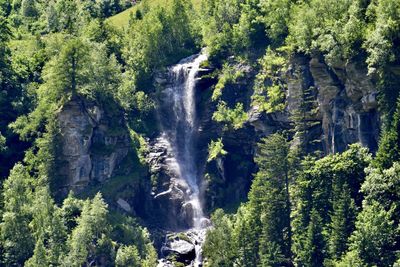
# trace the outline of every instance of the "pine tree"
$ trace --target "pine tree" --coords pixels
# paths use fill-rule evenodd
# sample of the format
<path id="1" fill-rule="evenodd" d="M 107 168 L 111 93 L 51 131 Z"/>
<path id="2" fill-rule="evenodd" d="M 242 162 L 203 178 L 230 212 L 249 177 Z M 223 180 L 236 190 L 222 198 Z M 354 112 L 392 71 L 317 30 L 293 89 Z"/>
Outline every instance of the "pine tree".
<path id="1" fill-rule="evenodd" d="M 234 241 L 232 236 L 233 232 L 233 226 L 231 221 L 225 213 L 220 209 L 215 211 L 212 217 L 212 221 L 215 223 L 215 227 L 207 233 L 207 238 L 204 244 L 203 254 L 209 259 L 209 265 L 212 266 L 228 267 L 234 265 L 234 261 L 237 257 L 237 251 L 234 245 Z"/>
<path id="2" fill-rule="evenodd" d="M 346 183 L 341 189 L 341 191 L 338 195 L 334 201 L 333 206 L 333 213 L 331 217 L 330 230 L 329 236 L 328 247 L 330 255 L 333 259 L 339 259 L 347 250 L 348 239 L 354 229 L 354 224 L 355 220 L 356 210 L 354 201 L 351 197 L 350 191 Z"/>
<path id="3" fill-rule="evenodd" d="M 23 16 L 28 17 L 36 17 L 38 14 L 38 12 L 35 5 L 35 0 L 23 0 L 21 4 L 21 11 Z"/>
<path id="4" fill-rule="evenodd" d="M 65 243 L 67 238 L 66 229 L 62 221 L 60 214 L 59 209 L 55 204 L 48 191 L 48 188 L 44 186 L 37 186 L 33 203 L 32 208 L 33 217 L 31 223 L 30 222 L 31 230 L 36 240 L 36 244 L 33 256 L 28 260 L 32 266 L 44 266 L 60 262 L 62 254 L 66 250 Z M 40 265 L 39 262 L 46 262 L 47 264 Z"/>
<path id="5" fill-rule="evenodd" d="M 400 98 L 397 102 L 397 107 L 392 120 L 385 128 L 381 136 L 378 149 L 375 160 L 374 165 L 379 168 L 383 169 L 387 169 L 391 167 L 394 162 L 400 160 L 400 139 L 399 135 L 400 127 Z"/>
<path id="6" fill-rule="evenodd" d="M 323 227 L 321 218 L 318 213 L 315 209 L 312 209 L 310 217 L 310 222 L 308 226 L 304 249 L 303 252 L 304 259 L 303 264 L 310 267 L 316 267 L 323 266 L 324 259 L 325 241 L 322 233 Z"/>
<path id="7" fill-rule="evenodd" d="M 272 134 L 259 143 L 259 153 L 255 160 L 259 168 L 249 194 L 249 205 L 255 218 L 259 225 L 258 228 L 260 233 L 262 233 L 260 240 L 260 249 L 259 251 L 260 257 L 269 258 L 275 258 L 275 265 L 283 264 L 281 259 L 284 258 L 286 262 L 291 260 L 291 244 L 292 240 L 290 212 L 291 208 L 289 190 L 289 145 L 285 137 L 280 134 Z M 275 255 L 264 255 L 272 252 Z M 271 244 L 274 249 L 270 250 Z"/>
<path id="8" fill-rule="evenodd" d="M 123 267 L 127 266 L 134 267 L 141 267 L 141 261 L 139 253 L 136 247 L 134 246 L 121 246 L 118 250 L 116 256 L 115 263 L 116 267 Z"/>
<path id="9" fill-rule="evenodd" d="M 107 205 L 102 198 L 101 194 L 97 193 L 92 201 L 87 200 L 84 204 L 81 215 L 78 219 L 78 224 L 71 234 L 68 241 L 68 253 L 64 261 L 65 266 L 81 266 L 90 262 L 96 263 L 99 260 L 97 250 L 102 248 L 101 246 L 97 247 L 98 243 L 106 236 L 109 234 L 110 229 L 106 217 L 108 212 L 107 209 Z"/>
<path id="10" fill-rule="evenodd" d="M 312 128 L 320 124 L 320 122 L 317 116 L 318 112 L 318 104 L 316 98 L 316 88 L 312 86 L 306 89 L 301 88 L 301 93 L 298 99 L 297 107 L 292 113 L 290 117 L 293 123 L 293 127 L 295 134 L 294 138 L 298 140 L 299 144 L 298 148 L 301 155 L 305 155 L 318 149 L 320 149 L 318 137 L 310 134 L 312 132 Z M 311 146 L 311 150 L 309 149 Z"/>
<path id="11" fill-rule="evenodd" d="M 21 164 L 17 164 L 12 170 L 9 177 L 4 183 L 3 196 L 4 200 L 4 204 L 2 220 L 0 227 L 1 233 L 1 240 L 3 248 L 3 263 L 8 266 L 17 265 L 21 265 L 32 255 L 34 248 L 34 240 L 29 228 L 31 217 L 30 207 L 32 202 L 32 180 L 26 168 Z"/>
<path id="12" fill-rule="evenodd" d="M 30 267 L 45 266 L 49 266 L 49 264 L 48 260 L 46 256 L 46 251 L 42 239 L 38 239 L 36 242 L 36 243 L 33 255 L 27 262 L 25 262 L 24 266 Z"/>

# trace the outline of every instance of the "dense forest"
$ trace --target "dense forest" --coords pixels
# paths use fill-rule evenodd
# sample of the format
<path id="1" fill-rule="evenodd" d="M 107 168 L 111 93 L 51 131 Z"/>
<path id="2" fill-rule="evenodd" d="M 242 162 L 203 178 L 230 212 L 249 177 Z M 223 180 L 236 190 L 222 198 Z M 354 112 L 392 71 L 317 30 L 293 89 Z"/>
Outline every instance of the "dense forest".
<path id="1" fill-rule="evenodd" d="M 400 266 L 400 0 L 34 0 L 0 0 L 0 266 L 207 266 L 214 267 L 249 266 Z M 196 59 L 191 55 L 205 55 Z"/>

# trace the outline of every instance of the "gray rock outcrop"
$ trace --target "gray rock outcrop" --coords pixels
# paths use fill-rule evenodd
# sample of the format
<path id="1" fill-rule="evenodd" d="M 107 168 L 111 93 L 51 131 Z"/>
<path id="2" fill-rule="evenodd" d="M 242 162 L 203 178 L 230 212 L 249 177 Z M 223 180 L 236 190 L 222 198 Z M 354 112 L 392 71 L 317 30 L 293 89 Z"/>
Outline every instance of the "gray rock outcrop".
<path id="1" fill-rule="evenodd" d="M 129 135 L 124 125 L 123 118 L 118 114 L 110 114 L 99 106 L 94 103 L 90 103 L 79 99 L 74 99 L 64 105 L 58 116 L 60 130 L 61 154 L 59 157 L 60 164 L 59 175 L 64 178 L 62 185 L 64 191 L 71 190 L 78 192 L 82 191 L 87 186 L 92 183 L 101 183 L 113 176 L 114 171 L 118 165 L 126 156 L 130 148 L 130 142 Z"/>

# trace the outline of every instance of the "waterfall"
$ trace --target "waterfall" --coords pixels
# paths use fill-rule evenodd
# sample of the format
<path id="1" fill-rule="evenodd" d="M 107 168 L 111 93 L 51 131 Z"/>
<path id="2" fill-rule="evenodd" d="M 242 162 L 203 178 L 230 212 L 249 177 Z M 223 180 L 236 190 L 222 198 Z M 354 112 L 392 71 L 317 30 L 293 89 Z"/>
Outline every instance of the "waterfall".
<path id="1" fill-rule="evenodd" d="M 200 68 L 200 63 L 207 59 L 207 55 L 201 54 L 184 59 L 179 63 L 169 68 L 169 75 L 172 82 L 170 87 L 166 89 L 167 102 L 172 110 L 169 116 L 172 116 L 168 120 L 162 122 L 164 131 L 172 149 L 177 163 L 175 166 L 177 175 L 181 182 L 187 184 L 188 188 L 187 197 L 187 204 L 190 204 L 193 212 L 193 226 L 196 228 L 201 228 L 201 222 L 204 216 L 200 199 L 199 180 L 198 182 L 199 173 L 197 167 L 195 155 L 195 143 L 197 128 L 196 113 L 195 94 L 196 76 Z"/>
<path id="2" fill-rule="evenodd" d="M 198 123 L 196 116 L 196 83 L 197 75 L 200 69 L 200 64 L 207 59 L 206 55 L 202 53 L 184 59 L 177 64 L 168 69 L 169 81 L 168 85 L 162 92 L 160 115 L 161 124 L 163 132 L 162 137 L 165 142 L 168 142 L 169 152 L 174 156 L 169 161 L 168 167 L 175 175 L 174 179 L 177 179 L 180 188 L 184 188 L 185 200 L 183 207 L 191 216 L 191 229 L 187 229 L 187 234 L 191 239 L 195 247 L 196 257 L 190 266 L 201 266 L 201 246 L 204 240 L 205 232 L 209 222 L 204 216 L 201 200 L 201 194 L 200 190 L 201 182 L 196 155 L 196 142 Z"/>

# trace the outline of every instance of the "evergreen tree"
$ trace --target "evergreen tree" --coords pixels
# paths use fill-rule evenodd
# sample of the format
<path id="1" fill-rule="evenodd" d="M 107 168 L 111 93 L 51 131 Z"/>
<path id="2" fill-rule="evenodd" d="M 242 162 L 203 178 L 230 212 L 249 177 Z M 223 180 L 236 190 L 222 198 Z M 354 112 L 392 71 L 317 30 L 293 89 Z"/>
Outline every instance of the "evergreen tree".
<path id="1" fill-rule="evenodd" d="M 81 266 L 91 262 L 95 263 L 99 261 L 98 249 L 103 248 L 99 245 L 109 233 L 110 229 L 106 218 L 107 214 L 107 205 L 102 198 L 101 194 L 98 193 L 92 201 L 87 200 L 83 207 L 81 216 L 77 220 L 78 224 L 71 234 L 68 241 L 68 253 L 64 261 L 64 266 Z"/>
<path id="2" fill-rule="evenodd" d="M 279 134 L 272 134 L 259 143 L 259 153 L 255 160 L 259 168 L 249 194 L 249 205 L 252 212 L 259 224 L 258 229 L 261 234 L 260 243 L 260 257 L 272 258 L 276 256 L 274 266 L 283 264 L 281 260 L 283 258 L 289 262 L 291 258 L 291 241 L 292 237 L 290 216 L 291 208 L 289 190 L 289 145 L 285 138 Z M 273 252 L 275 255 L 264 255 L 262 254 Z"/>
<path id="3" fill-rule="evenodd" d="M 334 201 L 333 206 L 333 212 L 331 216 L 330 230 L 328 239 L 328 249 L 331 257 L 335 259 L 339 259 L 347 250 L 348 239 L 353 231 L 354 229 L 356 210 L 354 201 L 351 197 L 350 191 L 346 183 L 341 187 L 341 191 L 338 195 Z"/>
<path id="4" fill-rule="evenodd" d="M 25 93 L 17 82 L 17 75 L 13 68 L 13 63 L 11 62 L 12 54 L 9 45 L 9 43 L 12 37 L 12 30 L 8 19 L 2 16 L 0 10 L 0 93 L 0 163 L 0 178 L 5 179 L 9 174 L 9 172 L 16 162 L 23 159 L 24 151 L 27 147 L 27 145 L 19 139 L 17 135 L 10 130 L 8 126 L 11 122 L 15 121 L 17 117 L 28 110 L 30 106 L 29 102 L 30 98 Z"/>
<path id="5" fill-rule="evenodd" d="M 79 10 L 78 1 L 72 0 L 58 0 L 56 3 L 55 8 L 57 12 L 58 24 L 57 22 L 58 29 L 56 29 L 60 31 L 65 30 L 70 34 L 75 34 L 79 29 L 82 26 L 84 18 L 82 13 L 80 13 L 81 17 L 77 11 Z"/>
<path id="6" fill-rule="evenodd" d="M 35 5 L 35 0 L 23 0 L 21 4 L 21 11 L 23 16 L 28 17 L 36 17 L 38 14 L 38 12 Z"/>
<path id="7" fill-rule="evenodd" d="M 55 204 L 48 191 L 47 187 L 37 187 L 32 207 L 33 218 L 30 224 L 31 230 L 36 240 L 36 244 L 33 256 L 29 259 L 29 263 L 33 266 L 44 266 L 59 263 L 62 255 L 66 249 L 65 244 L 67 237 L 66 230 L 61 218 L 58 207 Z M 46 262 L 46 264 L 38 264 L 41 262 Z"/>
<path id="8" fill-rule="evenodd" d="M 220 208 L 212 215 L 212 221 L 216 223 L 214 229 L 209 230 L 207 234 L 207 238 L 205 242 L 203 251 L 205 256 L 209 259 L 209 266 L 215 266 L 226 267 L 233 266 L 235 260 L 237 251 L 234 245 L 234 241 L 232 237 L 233 229 L 232 223 L 228 217 L 224 213 Z"/>
<path id="9" fill-rule="evenodd" d="M 315 267 L 323 266 L 324 258 L 325 242 L 322 231 L 323 231 L 323 226 L 321 218 L 318 213 L 314 208 L 310 215 L 310 222 L 308 226 L 306 238 L 303 249 L 302 253 L 304 258 L 302 263 L 306 266 Z"/>
<path id="10" fill-rule="evenodd" d="M 398 231 L 395 226 L 393 220 L 391 219 L 393 210 L 386 211 L 378 202 L 373 202 L 368 204 L 364 202 L 363 209 L 357 217 L 356 228 L 350 239 L 350 253 L 353 253 L 359 257 L 363 262 L 365 264 L 369 266 L 392 266 L 396 259 L 394 250 L 395 240 Z"/>
<path id="11" fill-rule="evenodd" d="M 318 144 L 321 140 L 313 139 L 317 137 L 311 134 L 313 129 L 312 128 L 320 124 L 320 122 L 317 116 L 318 112 L 318 104 L 316 98 L 316 91 L 315 87 L 311 87 L 307 88 L 301 88 L 301 93 L 298 97 L 298 101 L 297 106 L 293 111 L 290 117 L 293 123 L 293 130 L 295 133 L 294 139 L 298 141 L 298 147 L 300 155 L 305 155 L 311 152 L 314 152 L 321 148 Z"/>
<path id="12" fill-rule="evenodd" d="M 30 267 L 45 266 L 49 266 L 49 262 L 46 256 L 46 251 L 42 239 L 40 239 L 36 241 L 35 247 L 33 255 L 29 260 L 25 262 L 24 266 Z"/>
<path id="13" fill-rule="evenodd" d="M 260 222 L 256 218 L 251 212 L 248 205 L 245 205 L 240 207 L 234 219 L 233 239 L 235 244 L 236 245 L 231 247 L 237 251 L 237 260 L 234 262 L 240 266 L 254 266 L 257 264 L 258 250 L 258 245 L 260 237 L 260 233 L 258 231 L 260 228 L 260 226 L 256 224 Z"/>
<path id="14" fill-rule="evenodd" d="M 368 165 L 370 161 L 370 156 L 365 148 L 363 148 L 359 145 L 351 145 L 349 149 L 341 154 L 330 155 L 324 158 L 317 160 L 311 158 L 307 158 L 303 161 L 302 170 L 297 178 L 294 190 L 294 200 L 297 204 L 294 213 L 293 228 L 295 229 L 293 250 L 296 255 L 296 261 L 300 264 L 311 263 L 309 258 L 316 258 L 320 260 L 318 252 L 324 252 L 322 262 L 328 255 L 327 250 L 333 249 L 334 253 L 342 254 L 347 245 L 347 238 L 354 227 L 354 213 L 357 207 L 361 207 L 361 201 L 362 197 L 359 191 L 362 183 L 366 176 L 365 169 Z M 323 236 L 323 241 L 314 243 L 310 241 L 309 231 L 312 217 L 311 214 L 313 210 L 321 221 L 320 225 L 328 234 Z M 314 249 L 319 257 L 311 257 L 305 248 L 311 244 L 314 244 Z M 331 237 L 329 234 L 325 229 L 330 229 Z M 319 243 L 323 247 L 316 247 Z"/>
<path id="15" fill-rule="evenodd" d="M 132 267 L 142 267 L 139 253 L 136 247 L 134 246 L 121 246 L 118 250 L 116 256 L 115 263 L 116 267 L 123 267 L 127 266 Z"/>
<path id="16" fill-rule="evenodd" d="M 21 265 L 32 255 L 34 248 L 34 240 L 29 228 L 29 224 L 31 220 L 31 213 L 30 208 L 32 201 L 32 180 L 26 168 L 21 164 L 17 164 L 12 170 L 8 179 L 4 182 L 3 193 L 4 205 L 1 226 L 0 224 L 1 235 L 1 239 L 3 250 L 3 262 L 6 266 Z"/>
<path id="17" fill-rule="evenodd" d="M 400 140 L 399 136 L 400 126 L 400 98 L 397 102 L 397 107 L 392 120 L 389 124 L 385 127 L 380 139 L 379 146 L 374 162 L 376 167 L 383 169 L 387 169 L 391 167 L 394 162 L 400 160 Z"/>

